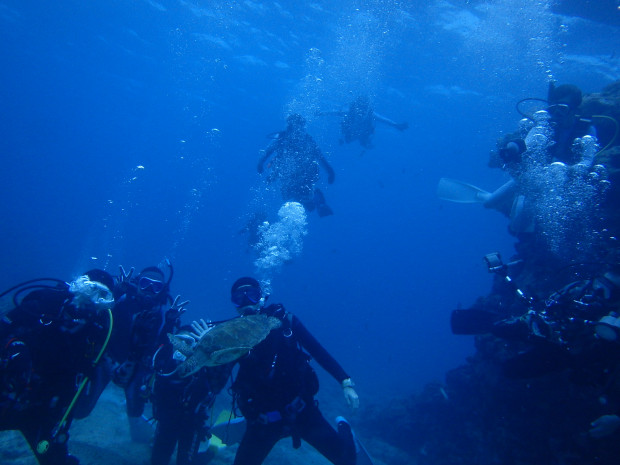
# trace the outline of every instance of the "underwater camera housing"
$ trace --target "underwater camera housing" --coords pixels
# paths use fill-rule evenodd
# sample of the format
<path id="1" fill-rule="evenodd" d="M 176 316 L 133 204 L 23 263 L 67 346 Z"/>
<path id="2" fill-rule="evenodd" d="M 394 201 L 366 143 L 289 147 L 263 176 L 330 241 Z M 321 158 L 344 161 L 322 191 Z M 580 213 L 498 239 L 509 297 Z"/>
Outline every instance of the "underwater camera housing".
<path id="1" fill-rule="evenodd" d="M 488 270 L 491 273 L 496 273 L 501 271 L 505 271 L 506 266 L 503 262 L 501 256 L 499 252 L 494 252 L 488 254 L 484 256 L 484 260 Z"/>

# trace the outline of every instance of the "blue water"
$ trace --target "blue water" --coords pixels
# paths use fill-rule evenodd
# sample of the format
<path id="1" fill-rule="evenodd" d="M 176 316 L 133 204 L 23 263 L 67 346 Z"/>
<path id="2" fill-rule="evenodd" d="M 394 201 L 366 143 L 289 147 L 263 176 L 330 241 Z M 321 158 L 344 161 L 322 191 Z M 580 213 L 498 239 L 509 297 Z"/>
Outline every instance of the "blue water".
<path id="1" fill-rule="evenodd" d="M 452 336 L 448 322 L 451 310 L 489 292 L 490 279 L 481 257 L 494 250 L 510 257 L 514 241 L 507 231 L 507 218 L 479 206 L 450 204 L 434 196 L 439 177 L 454 177 L 490 190 L 504 183 L 506 175 L 485 165 L 499 135 L 514 130 L 519 119 L 513 105 L 524 97 L 545 97 L 549 79 L 579 85 L 585 93 L 596 92 L 620 77 L 617 9 L 608 1 L 591 4 L 591 16 L 607 18 L 606 24 L 557 12 L 581 14 L 580 3 L 522 0 L 400 2 L 395 0 L 283 2 L 67 0 L 59 2 L 0 1 L 0 150 L 3 162 L 0 177 L 2 255 L 0 281 L 3 288 L 33 277 L 52 276 L 68 280 L 95 266 L 116 273 L 119 265 L 140 268 L 170 259 L 174 266 L 173 291 L 192 301 L 186 317 L 221 319 L 235 314 L 227 296 L 236 277 L 255 273 L 256 254 L 240 231 L 252 213 L 263 208 L 272 222 L 282 201 L 255 171 L 260 150 L 270 142 L 266 135 L 284 128 L 286 115 L 295 110 L 309 119 L 308 129 L 337 172 L 334 185 L 320 184 L 335 215 L 323 219 L 310 212 L 302 253 L 272 276 L 272 301 L 281 302 L 299 317 L 354 378 L 362 399 L 417 392 L 425 383 L 441 379 L 473 352 L 472 338 Z M 410 125 L 404 133 L 378 124 L 373 140 L 375 147 L 363 153 L 359 144 L 339 145 L 338 118 L 314 116 L 316 112 L 346 108 L 350 100 L 361 93 L 369 94 L 377 112 Z"/>

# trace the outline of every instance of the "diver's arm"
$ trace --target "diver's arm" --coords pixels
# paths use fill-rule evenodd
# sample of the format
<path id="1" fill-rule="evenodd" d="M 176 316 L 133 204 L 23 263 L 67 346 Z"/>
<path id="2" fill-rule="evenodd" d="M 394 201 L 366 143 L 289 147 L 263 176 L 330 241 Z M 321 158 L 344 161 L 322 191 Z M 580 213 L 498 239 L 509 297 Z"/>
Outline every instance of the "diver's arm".
<path id="1" fill-rule="evenodd" d="M 293 314 L 291 324 L 292 330 L 302 347 L 315 359 L 318 364 L 340 383 L 351 377 L 346 373 L 342 367 L 327 351 L 307 329 L 299 319 Z"/>
<path id="2" fill-rule="evenodd" d="M 264 152 L 262 157 L 260 158 L 258 163 L 257 168 L 258 173 L 262 174 L 264 170 L 264 165 L 271 156 L 275 151 L 276 149 L 276 145 L 278 142 L 278 140 L 274 140 L 264 151 L 261 152 Z"/>
<path id="3" fill-rule="evenodd" d="M 327 111 L 325 112 L 316 112 L 315 115 L 318 116 L 336 116 L 343 117 L 347 115 L 347 112 L 343 111 Z"/>
<path id="4" fill-rule="evenodd" d="M 494 209 L 500 209 L 508 201 L 511 205 L 513 199 L 517 192 L 517 185 L 515 179 L 511 179 L 501 186 L 492 193 L 484 193 L 485 195 L 480 194 L 480 198 L 482 201 L 484 207 Z"/>
<path id="5" fill-rule="evenodd" d="M 397 123 L 394 121 L 381 115 L 380 115 L 375 112 L 373 112 L 373 116 L 375 120 L 383 123 L 393 127 L 401 131 L 402 131 L 408 128 L 408 124 L 407 122 L 401 123 Z"/>
<path id="6" fill-rule="evenodd" d="M 316 152 L 317 150 L 317 158 L 319 162 L 323 167 L 326 171 L 328 175 L 328 183 L 331 184 L 334 182 L 335 178 L 335 173 L 333 169 L 324 156 L 318 147 L 317 146 Z"/>

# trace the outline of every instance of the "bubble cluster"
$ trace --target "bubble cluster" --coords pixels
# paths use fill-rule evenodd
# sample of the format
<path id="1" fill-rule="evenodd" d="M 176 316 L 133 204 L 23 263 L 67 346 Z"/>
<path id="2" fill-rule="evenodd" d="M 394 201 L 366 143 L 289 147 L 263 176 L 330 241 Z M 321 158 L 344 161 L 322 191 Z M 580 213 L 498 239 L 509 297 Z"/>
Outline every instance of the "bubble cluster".
<path id="1" fill-rule="evenodd" d="M 587 136 L 575 140 L 572 147 L 573 152 L 581 162 L 572 166 L 559 162 L 548 163 L 548 149 L 553 144 L 552 133 L 546 114 L 543 110 L 536 115 L 536 126 L 527 134 L 526 143 L 528 148 L 524 161 L 524 171 L 521 176 L 521 183 L 532 210 L 536 233 L 544 240 L 552 253 L 562 259 L 569 262 L 595 260 L 601 235 L 598 231 L 601 227 L 601 203 L 608 184 L 605 169 L 600 164 L 590 168 L 588 161 L 593 159 L 598 147 L 595 137 Z"/>
<path id="2" fill-rule="evenodd" d="M 272 224 L 265 220 L 259 227 L 259 241 L 255 247 L 259 255 L 254 263 L 259 274 L 263 279 L 267 279 L 284 264 L 300 254 L 303 247 L 303 238 L 307 233 L 307 216 L 304 208 L 299 202 L 285 202 L 278 212 L 278 220 Z"/>

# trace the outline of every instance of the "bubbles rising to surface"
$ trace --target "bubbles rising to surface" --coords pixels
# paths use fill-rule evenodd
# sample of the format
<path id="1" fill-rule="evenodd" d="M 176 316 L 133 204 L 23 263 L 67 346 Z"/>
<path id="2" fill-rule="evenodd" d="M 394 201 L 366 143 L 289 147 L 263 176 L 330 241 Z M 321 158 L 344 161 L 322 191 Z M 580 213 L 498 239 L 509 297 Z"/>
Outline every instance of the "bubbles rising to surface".
<path id="1" fill-rule="evenodd" d="M 273 274 L 279 270 L 283 264 L 300 255 L 303 247 L 303 238 L 307 233 L 307 215 L 303 206 L 297 202 L 285 202 L 278 212 L 278 220 L 272 224 L 265 220 L 259 227 L 260 240 L 255 247 L 259 255 L 254 264 L 260 277 L 263 282 L 269 283 Z"/>

